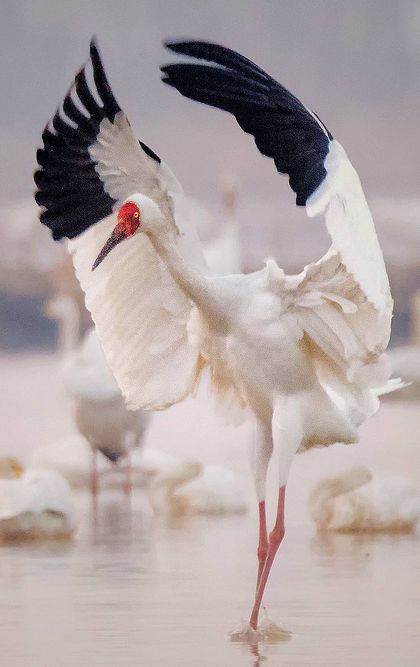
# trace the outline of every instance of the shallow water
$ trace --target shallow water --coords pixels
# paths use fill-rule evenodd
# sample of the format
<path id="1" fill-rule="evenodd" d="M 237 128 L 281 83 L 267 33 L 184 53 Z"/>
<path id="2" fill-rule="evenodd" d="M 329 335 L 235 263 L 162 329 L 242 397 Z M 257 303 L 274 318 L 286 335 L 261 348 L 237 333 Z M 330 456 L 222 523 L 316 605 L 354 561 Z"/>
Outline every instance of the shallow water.
<path id="1" fill-rule="evenodd" d="M 130 506 L 118 491 L 101 495 L 96 512 L 87 493 L 77 497 L 81 520 L 75 539 L 70 543 L 3 546 L 0 550 L 0 646 L 4 667 L 148 666 L 219 667 L 278 665 L 310 667 L 377 665 L 384 667 L 417 667 L 420 663 L 420 539 L 415 536 L 316 536 L 307 518 L 305 503 L 309 488 L 324 474 L 355 463 L 366 463 L 376 470 L 406 474 L 420 485 L 419 414 L 414 405 L 387 404 L 363 431 L 361 444 L 351 448 L 336 447 L 298 457 L 291 473 L 287 502 L 287 533 L 273 571 L 265 601 L 269 617 L 293 634 L 289 641 L 255 647 L 229 642 L 228 631 L 249 614 L 256 570 L 256 520 L 253 505 L 249 516 L 222 518 L 189 517 L 170 524 L 152 516 L 145 496 L 137 491 Z M 3 426 L 2 452 L 10 442 L 16 442 L 16 453 L 24 456 L 35 440 L 46 441 L 68 425 L 68 416 L 59 396 L 50 358 L 36 358 L 10 365 L 10 360 L 0 360 L 0 371 L 7 372 L 9 391 L 0 410 Z M 200 442 L 194 453 L 207 461 L 226 462 L 244 477 L 246 489 L 250 488 L 243 445 L 248 431 L 241 427 L 229 449 L 225 449 L 234 431 L 215 421 L 203 396 L 196 403 L 158 417 L 149 436 L 149 444 L 190 454 L 191 439 L 201 423 Z M 45 381 L 42 395 L 34 391 L 35 384 Z"/>
<path id="2" fill-rule="evenodd" d="M 92 510 L 86 511 L 76 541 L 72 544 L 11 546 L 0 549 L 0 643 L 6 665 L 24 667 L 31 665 L 72 667 L 76 665 L 247 665 L 260 664 L 249 646 L 230 643 L 226 632 L 248 613 L 255 573 L 253 527 L 248 518 L 218 520 L 190 519 L 168 528 L 141 510 L 142 498 L 136 497 L 132 513 L 127 511 L 126 501 L 115 495 L 103 499 L 95 522 Z M 291 528 L 272 576 L 266 600 L 269 616 L 293 633 L 289 641 L 273 645 L 259 644 L 260 655 L 268 658 L 263 664 L 309 665 L 316 666 L 372 664 L 384 667 L 418 665 L 420 657 L 420 576 L 419 540 L 410 536 L 365 538 L 337 536 L 326 539 L 313 536 L 310 530 Z"/>

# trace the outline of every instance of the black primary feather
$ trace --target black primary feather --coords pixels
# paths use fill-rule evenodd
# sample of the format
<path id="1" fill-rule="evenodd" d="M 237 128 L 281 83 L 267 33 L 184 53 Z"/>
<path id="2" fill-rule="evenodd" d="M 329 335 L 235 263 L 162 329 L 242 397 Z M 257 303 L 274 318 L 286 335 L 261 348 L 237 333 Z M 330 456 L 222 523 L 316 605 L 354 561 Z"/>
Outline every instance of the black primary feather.
<path id="1" fill-rule="evenodd" d="M 262 154 L 273 159 L 278 171 L 289 175 L 290 186 L 296 194 L 296 205 L 305 205 L 311 194 L 319 187 L 326 175 L 324 163 L 332 136 L 320 120 L 285 88 L 250 60 L 230 49 L 211 43 L 199 41 L 166 42 L 167 48 L 176 53 L 207 62 L 206 64 L 188 63 L 171 64 L 161 67 L 163 82 L 177 89 L 184 96 L 232 113 L 243 130 L 254 136 L 256 145 Z"/>
<path id="2" fill-rule="evenodd" d="M 73 238 L 112 212 L 116 202 L 106 191 L 104 184 L 95 168 L 96 163 L 90 156 L 89 149 L 97 140 L 101 122 L 106 118 L 113 123 L 116 114 L 121 110 L 113 94 L 105 73 L 96 42 L 93 38 L 90 45 L 90 62 L 92 67 L 94 87 L 89 85 L 84 67 L 78 72 L 70 89 L 64 99 L 61 110 L 57 112 L 42 134 L 43 147 L 37 151 L 37 160 L 39 168 L 33 176 L 37 189 L 35 196 L 36 202 L 44 209 L 40 215 L 41 222 L 49 227 L 55 240 L 59 240 L 65 237 Z M 160 158 L 142 142 L 139 142 L 145 153 L 160 164 Z"/>

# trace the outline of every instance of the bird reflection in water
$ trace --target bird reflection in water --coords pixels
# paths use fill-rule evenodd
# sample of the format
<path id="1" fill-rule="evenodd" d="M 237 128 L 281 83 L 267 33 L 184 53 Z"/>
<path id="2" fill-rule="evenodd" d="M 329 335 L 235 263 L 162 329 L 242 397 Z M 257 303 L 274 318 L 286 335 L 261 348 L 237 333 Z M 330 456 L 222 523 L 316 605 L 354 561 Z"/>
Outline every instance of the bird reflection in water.
<path id="1" fill-rule="evenodd" d="M 403 549 L 407 542 L 420 539 L 417 534 L 400 532 L 392 533 L 370 533 L 366 532 L 352 533 L 335 533 L 326 531 L 315 534 L 310 543 L 311 552 L 319 559 L 320 564 L 336 572 L 350 570 L 354 573 L 363 571 L 371 567 L 376 556 L 380 557 L 384 547 L 391 548 L 396 550 Z"/>
<path id="2" fill-rule="evenodd" d="M 121 540 L 131 543 L 135 543 L 144 539 L 144 519 L 143 512 L 138 510 L 132 501 L 131 496 L 125 496 L 121 497 L 116 493 L 108 492 L 103 494 L 99 502 L 97 495 L 91 495 L 90 502 L 90 519 L 85 528 L 89 532 L 87 536 L 93 545 L 103 544 L 113 544 Z"/>

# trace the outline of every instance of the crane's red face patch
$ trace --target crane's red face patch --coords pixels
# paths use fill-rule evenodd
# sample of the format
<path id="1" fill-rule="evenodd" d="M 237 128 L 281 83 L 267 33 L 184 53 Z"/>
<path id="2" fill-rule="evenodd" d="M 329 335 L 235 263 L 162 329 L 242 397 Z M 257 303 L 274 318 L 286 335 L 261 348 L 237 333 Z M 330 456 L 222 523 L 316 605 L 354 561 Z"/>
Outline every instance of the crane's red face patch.
<path id="1" fill-rule="evenodd" d="M 139 208 L 135 203 L 131 202 L 127 202 L 120 207 L 118 214 L 118 224 L 121 228 L 126 238 L 134 234 L 137 230 L 140 224 L 140 212 Z"/>
<path id="2" fill-rule="evenodd" d="M 122 241 L 132 236 L 138 230 L 140 223 L 140 211 L 138 206 L 132 202 L 127 202 L 118 210 L 118 222 L 111 235 L 106 242 L 96 259 L 92 267 L 92 272 L 100 264 L 112 249 Z"/>

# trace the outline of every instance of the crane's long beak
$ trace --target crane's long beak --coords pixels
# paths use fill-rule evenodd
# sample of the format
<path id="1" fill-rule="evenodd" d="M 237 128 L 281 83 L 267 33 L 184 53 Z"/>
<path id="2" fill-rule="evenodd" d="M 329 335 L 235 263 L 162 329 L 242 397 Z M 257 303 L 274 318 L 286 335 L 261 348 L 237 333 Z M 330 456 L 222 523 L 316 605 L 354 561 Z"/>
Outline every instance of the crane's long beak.
<path id="1" fill-rule="evenodd" d="M 112 233 L 101 250 L 92 266 L 92 271 L 96 269 L 98 266 L 104 259 L 111 250 L 123 240 L 126 238 L 123 225 L 117 224 Z"/>

